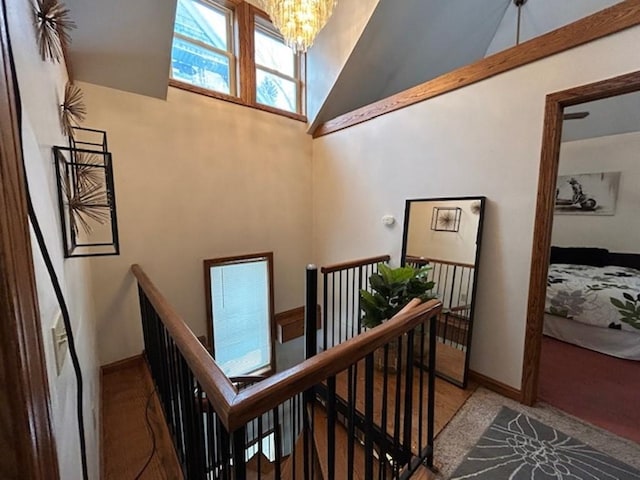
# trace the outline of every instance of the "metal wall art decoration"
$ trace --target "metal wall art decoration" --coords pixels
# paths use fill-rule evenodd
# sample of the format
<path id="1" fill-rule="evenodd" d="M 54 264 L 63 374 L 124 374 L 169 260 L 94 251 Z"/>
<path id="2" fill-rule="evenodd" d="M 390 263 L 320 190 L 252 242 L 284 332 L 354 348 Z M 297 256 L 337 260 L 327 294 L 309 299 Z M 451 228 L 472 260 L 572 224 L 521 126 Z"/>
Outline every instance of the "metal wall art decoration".
<path id="1" fill-rule="evenodd" d="M 91 129 L 71 127 L 70 147 L 53 147 L 57 177 L 58 195 L 65 258 L 74 257 L 119 255 L 119 244 L 112 163 L 111 154 L 108 150 L 106 132 Z"/>
<path id="2" fill-rule="evenodd" d="M 64 101 L 60 106 L 60 112 L 62 131 L 65 136 L 72 136 L 73 132 L 73 127 L 79 127 L 79 124 L 84 121 L 87 112 L 85 103 L 84 103 L 82 90 L 74 84 L 68 82 L 65 87 Z"/>
<path id="3" fill-rule="evenodd" d="M 431 230 L 438 231 L 455 232 L 459 231 L 462 209 L 457 207 L 450 208 L 434 207 L 431 222 Z"/>
<path id="4" fill-rule="evenodd" d="M 64 59 L 64 53 L 71 41 L 69 31 L 75 27 L 75 23 L 70 19 L 70 10 L 57 0 L 36 0 L 36 5 L 34 9 L 34 13 L 38 47 L 42 60 L 50 60 L 59 63 Z"/>

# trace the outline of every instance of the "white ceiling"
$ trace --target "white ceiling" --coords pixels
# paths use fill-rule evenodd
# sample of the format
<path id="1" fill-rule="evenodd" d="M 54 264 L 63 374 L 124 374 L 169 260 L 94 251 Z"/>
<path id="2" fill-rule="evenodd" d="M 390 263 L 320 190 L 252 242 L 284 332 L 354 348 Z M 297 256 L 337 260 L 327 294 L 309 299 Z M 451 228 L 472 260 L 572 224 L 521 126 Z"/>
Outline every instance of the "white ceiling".
<path id="1" fill-rule="evenodd" d="M 380 0 L 361 38 L 319 113 L 313 121 L 313 126 L 427 81 L 454 69 L 515 45 L 516 35 L 517 9 L 512 0 L 403 0 L 400 8 L 398 0 Z M 521 10 L 521 42 L 553 30 L 615 4 L 621 0 L 528 0 Z"/>
<path id="2" fill-rule="evenodd" d="M 588 111 L 590 115 L 583 119 L 567 120 L 563 121 L 562 141 L 571 141 L 604 136 L 640 131 L 640 91 L 628 94 L 595 101 L 566 108 L 564 113 Z"/>
<path id="3" fill-rule="evenodd" d="M 64 0 L 65 4 L 69 7 L 77 28 L 71 32 L 72 42 L 69 52 L 74 79 L 158 98 L 166 98 L 170 68 L 170 61 L 173 27 L 177 0 Z"/>

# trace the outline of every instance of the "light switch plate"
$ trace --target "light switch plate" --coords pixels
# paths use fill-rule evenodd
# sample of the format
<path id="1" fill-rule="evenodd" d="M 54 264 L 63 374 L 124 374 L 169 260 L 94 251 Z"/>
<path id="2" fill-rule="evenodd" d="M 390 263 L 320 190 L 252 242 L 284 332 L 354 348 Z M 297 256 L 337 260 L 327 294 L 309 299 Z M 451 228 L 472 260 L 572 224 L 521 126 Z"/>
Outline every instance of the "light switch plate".
<path id="1" fill-rule="evenodd" d="M 68 349 L 68 343 L 67 334 L 62 317 L 61 311 L 60 313 L 59 309 L 55 317 L 52 329 L 52 333 L 54 352 L 56 363 L 57 376 L 61 372 Z"/>

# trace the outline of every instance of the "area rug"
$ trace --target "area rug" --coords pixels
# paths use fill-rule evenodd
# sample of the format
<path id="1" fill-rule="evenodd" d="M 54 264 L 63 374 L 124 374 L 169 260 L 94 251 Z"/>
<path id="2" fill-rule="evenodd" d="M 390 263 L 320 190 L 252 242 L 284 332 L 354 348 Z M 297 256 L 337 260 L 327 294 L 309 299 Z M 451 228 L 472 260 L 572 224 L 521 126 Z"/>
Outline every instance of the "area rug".
<path id="1" fill-rule="evenodd" d="M 581 480 L 640 480 L 640 471 L 617 460 L 561 432 L 519 412 L 503 407 L 479 440 L 450 478 L 450 480 L 472 479 L 477 480 L 540 480 L 554 479 Z"/>

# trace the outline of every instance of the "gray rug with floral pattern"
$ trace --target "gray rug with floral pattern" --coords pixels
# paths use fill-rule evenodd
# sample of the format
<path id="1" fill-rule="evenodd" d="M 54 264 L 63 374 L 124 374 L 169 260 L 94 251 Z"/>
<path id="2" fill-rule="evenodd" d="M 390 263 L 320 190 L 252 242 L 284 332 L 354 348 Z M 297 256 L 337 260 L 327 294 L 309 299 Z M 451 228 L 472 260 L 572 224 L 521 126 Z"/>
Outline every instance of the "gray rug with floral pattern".
<path id="1" fill-rule="evenodd" d="M 450 480 L 472 479 L 483 480 L 624 480 L 640 479 L 640 471 L 596 450 L 589 446 L 519 412 L 503 407 L 492 423 L 450 478 Z"/>

